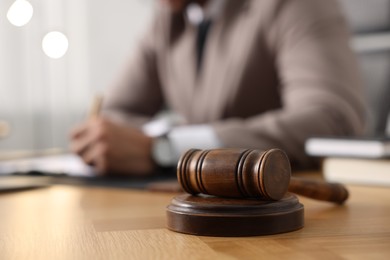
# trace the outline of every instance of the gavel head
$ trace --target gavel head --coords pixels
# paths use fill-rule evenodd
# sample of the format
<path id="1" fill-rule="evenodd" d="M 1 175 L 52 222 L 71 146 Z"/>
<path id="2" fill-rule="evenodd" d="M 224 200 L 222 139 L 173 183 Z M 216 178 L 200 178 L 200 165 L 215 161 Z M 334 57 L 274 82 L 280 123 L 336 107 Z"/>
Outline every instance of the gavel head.
<path id="1" fill-rule="evenodd" d="M 177 174 L 178 180 L 183 189 L 187 192 L 194 195 L 200 193 L 217 196 L 236 198 L 256 198 L 266 200 L 278 200 L 282 198 L 287 191 L 290 182 L 291 172 L 290 163 L 287 156 L 282 150 L 276 149 L 261 151 L 250 149 L 227 149 L 201 150 L 191 149 L 182 155 L 177 166 Z"/>

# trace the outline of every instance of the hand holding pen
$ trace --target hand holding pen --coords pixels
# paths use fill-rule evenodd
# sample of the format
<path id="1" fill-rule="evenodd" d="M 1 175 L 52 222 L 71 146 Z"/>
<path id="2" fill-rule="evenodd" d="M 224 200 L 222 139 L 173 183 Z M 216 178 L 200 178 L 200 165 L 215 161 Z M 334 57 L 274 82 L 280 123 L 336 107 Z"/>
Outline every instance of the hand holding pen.
<path id="1" fill-rule="evenodd" d="M 88 120 L 75 128 L 71 134 L 71 150 L 82 158 L 84 162 L 95 167 L 99 174 L 123 174 L 142 175 L 151 174 L 155 166 L 151 157 L 152 139 L 138 129 L 123 125 L 110 120 L 99 113 L 102 106 L 103 98 L 98 96 L 93 102 Z"/>

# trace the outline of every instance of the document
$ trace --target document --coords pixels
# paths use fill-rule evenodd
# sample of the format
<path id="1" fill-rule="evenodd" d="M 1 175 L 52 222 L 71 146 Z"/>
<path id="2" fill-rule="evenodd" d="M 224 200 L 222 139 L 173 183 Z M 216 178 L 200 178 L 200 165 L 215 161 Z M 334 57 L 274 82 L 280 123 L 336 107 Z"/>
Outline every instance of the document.
<path id="1" fill-rule="evenodd" d="M 92 167 L 87 165 L 77 156 L 73 154 L 61 154 L 59 155 L 54 155 L 37 157 L 20 159 L 16 159 L 4 161 L 0 161 L 0 175 L 8 175 L 18 173 L 24 173 L 39 172 L 43 174 L 58 175 L 76 176 L 83 177 L 92 177 L 96 175 Z"/>

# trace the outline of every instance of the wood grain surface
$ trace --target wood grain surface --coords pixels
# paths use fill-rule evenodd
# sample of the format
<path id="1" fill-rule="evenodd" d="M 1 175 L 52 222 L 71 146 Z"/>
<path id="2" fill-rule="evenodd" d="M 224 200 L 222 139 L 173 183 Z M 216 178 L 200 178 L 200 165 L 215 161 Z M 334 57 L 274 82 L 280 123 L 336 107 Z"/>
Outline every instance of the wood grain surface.
<path id="1" fill-rule="evenodd" d="M 0 259 L 178 259 L 334 259 L 390 259 L 390 189 L 353 186 L 349 186 L 350 198 L 345 205 L 341 206 L 300 197 L 300 202 L 305 205 L 305 227 L 297 231 L 278 235 L 236 238 L 194 236 L 176 233 L 166 229 L 166 207 L 176 193 L 157 193 L 122 189 L 67 186 L 54 186 L 40 189 L 0 194 Z"/>

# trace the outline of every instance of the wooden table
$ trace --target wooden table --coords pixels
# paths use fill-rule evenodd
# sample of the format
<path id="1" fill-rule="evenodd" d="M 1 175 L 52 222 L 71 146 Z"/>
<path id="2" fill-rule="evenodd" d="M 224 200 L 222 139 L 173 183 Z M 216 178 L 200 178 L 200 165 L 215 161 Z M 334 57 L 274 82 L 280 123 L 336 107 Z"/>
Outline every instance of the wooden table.
<path id="1" fill-rule="evenodd" d="M 256 237 L 231 238 L 199 237 L 171 232 L 165 228 L 165 208 L 175 194 L 108 188 L 57 185 L 45 188 L 0 194 L 0 259 L 178 259 L 326 259 L 390 259 L 390 189 L 350 186 L 351 198 L 343 207 L 300 197 L 305 207 L 305 228 L 294 232 L 270 236 Z"/>

